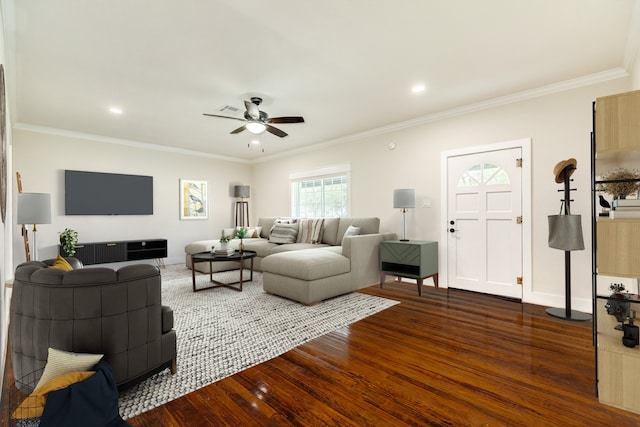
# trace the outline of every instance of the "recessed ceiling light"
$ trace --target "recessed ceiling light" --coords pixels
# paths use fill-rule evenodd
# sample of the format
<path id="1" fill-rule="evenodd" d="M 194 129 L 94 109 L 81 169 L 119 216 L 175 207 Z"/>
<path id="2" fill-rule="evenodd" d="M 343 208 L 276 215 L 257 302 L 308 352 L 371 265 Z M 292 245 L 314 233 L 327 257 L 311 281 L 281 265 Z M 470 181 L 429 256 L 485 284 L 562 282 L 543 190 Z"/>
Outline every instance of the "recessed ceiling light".
<path id="1" fill-rule="evenodd" d="M 420 93 L 425 91 L 425 86 L 421 84 L 420 84 L 413 86 L 411 90 L 414 93 Z"/>
<path id="2" fill-rule="evenodd" d="M 109 110 L 110 113 L 119 115 L 123 113 L 123 110 L 121 108 L 117 107 L 110 107 Z"/>

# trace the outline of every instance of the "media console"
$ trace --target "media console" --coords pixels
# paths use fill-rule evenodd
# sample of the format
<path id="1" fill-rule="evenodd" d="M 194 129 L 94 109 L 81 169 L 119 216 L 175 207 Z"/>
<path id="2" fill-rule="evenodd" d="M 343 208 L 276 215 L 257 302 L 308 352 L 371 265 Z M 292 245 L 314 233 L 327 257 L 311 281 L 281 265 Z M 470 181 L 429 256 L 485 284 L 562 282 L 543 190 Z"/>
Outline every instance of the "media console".
<path id="1" fill-rule="evenodd" d="M 73 256 L 78 259 L 85 265 L 131 261 L 150 259 L 161 259 L 167 257 L 167 239 L 150 239 L 148 240 L 114 241 L 108 242 L 100 242 L 80 243 L 75 246 L 77 253 Z"/>

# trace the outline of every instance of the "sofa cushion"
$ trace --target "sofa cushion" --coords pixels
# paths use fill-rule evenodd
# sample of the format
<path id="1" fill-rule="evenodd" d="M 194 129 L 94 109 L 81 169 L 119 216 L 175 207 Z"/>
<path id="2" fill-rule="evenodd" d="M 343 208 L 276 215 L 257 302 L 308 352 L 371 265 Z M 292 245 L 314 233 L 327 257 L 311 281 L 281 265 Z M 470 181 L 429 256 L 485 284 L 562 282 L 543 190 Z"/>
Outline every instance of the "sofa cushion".
<path id="1" fill-rule="evenodd" d="M 73 270 L 73 268 L 69 262 L 59 255 L 58 255 L 53 264 L 49 267 L 59 269 L 65 271 L 69 271 Z"/>
<path id="2" fill-rule="evenodd" d="M 262 266 L 263 271 L 309 281 L 350 272 L 350 259 L 331 251 L 320 249 L 316 249 L 284 252 L 271 255 L 262 260 Z"/>
<path id="3" fill-rule="evenodd" d="M 277 218 L 273 217 L 261 217 L 259 218 L 258 219 L 258 227 L 261 228 L 260 236 L 258 237 L 264 238 L 268 238 L 269 236 L 270 231 L 272 228 Z"/>
<path id="4" fill-rule="evenodd" d="M 270 254 L 272 249 L 278 247 L 285 247 L 289 245 L 279 245 L 268 241 L 264 239 L 255 239 L 257 240 L 245 241 L 245 250 L 251 250 L 256 252 L 256 256 L 264 258 Z"/>
<path id="5" fill-rule="evenodd" d="M 334 245 L 340 245 L 342 241 L 344 235 L 346 231 L 350 225 L 361 227 L 360 235 L 369 234 L 375 234 L 379 233 L 380 218 L 375 217 L 367 217 L 363 218 L 340 218 L 340 222 L 337 233 L 337 243 Z"/>
<path id="6" fill-rule="evenodd" d="M 323 235 L 322 242 L 331 245 L 339 245 L 340 241 L 337 238 L 338 229 L 340 221 L 340 218 L 325 218 L 323 226 Z"/>
<path id="7" fill-rule="evenodd" d="M 347 229 L 342 239 L 342 244 L 344 244 L 344 239 L 347 237 L 359 235 L 361 234 L 361 227 L 350 225 Z"/>
<path id="8" fill-rule="evenodd" d="M 310 243 L 314 244 L 319 243 L 322 241 L 324 218 L 315 218 L 313 219 L 302 219 L 298 222 L 299 226 L 298 230 L 297 243 Z"/>
<path id="9" fill-rule="evenodd" d="M 275 245 L 269 250 L 269 254 L 272 254 L 284 252 L 304 250 L 322 248 L 331 246 L 324 244 L 300 243 L 291 243 L 293 244 L 279 245 Z"/>
<path id="10" fill-rule="evenodd" d="M 294 223 L 280 223 L 276 222 L 273 227 L 269 235 L 269 241 L 273 243 L 284 244 L 295 243 L 297 238 L 298 230 L 298 224 Z"/>
<path id="11" fill-rule="evenodd" d="M 76 371 L 58 376 L 41 385 L 28 396 L 22 402 L 14 412 L 12 416 L 17 419 L 37 418 L 41 417 L 44 409 L 48 393 L 65 388 L 73 384 L 83 380 L 95 374 L 95 371 L 89 371 L 81 372 Z M 21 425 L 19 422 L 17 425 Z"/>
<path id="12" fill-rule="evenodd" d="M 59 350 L 53 348 L 49 348 L 47 362 L 44 371 L 37 384 L 36 389 L 54 378 L 71 372 L 82 371 L 88 371 L 96 365 L 102 358 L 104 354 L 98 354 L 76 353 Z"/>
<path id="13" fill-rule="evenodd" d="M 251 238 L 255 238 L 259 237 L 263 227 L 243 227 L 247 229 L 247 233 L 245 239 Z M 238 226 L 237 227 L 225 228 L 221 230 L 224 235 L 231 236 L 233 240 L 238 238 L 237 231 L 242 227 Z"/>

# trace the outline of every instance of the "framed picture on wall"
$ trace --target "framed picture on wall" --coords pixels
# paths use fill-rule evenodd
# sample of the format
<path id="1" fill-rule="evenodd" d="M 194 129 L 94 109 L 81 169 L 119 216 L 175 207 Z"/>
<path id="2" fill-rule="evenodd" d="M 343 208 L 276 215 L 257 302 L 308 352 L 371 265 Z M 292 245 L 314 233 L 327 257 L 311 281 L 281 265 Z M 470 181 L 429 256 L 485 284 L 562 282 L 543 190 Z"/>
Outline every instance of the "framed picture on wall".
<path id="1" fill-rule="evenodd" d="M 180 220 L 204 219 L 208 219 L 208 190 L 206 181 L 184 179 L 180 179 Z"/>

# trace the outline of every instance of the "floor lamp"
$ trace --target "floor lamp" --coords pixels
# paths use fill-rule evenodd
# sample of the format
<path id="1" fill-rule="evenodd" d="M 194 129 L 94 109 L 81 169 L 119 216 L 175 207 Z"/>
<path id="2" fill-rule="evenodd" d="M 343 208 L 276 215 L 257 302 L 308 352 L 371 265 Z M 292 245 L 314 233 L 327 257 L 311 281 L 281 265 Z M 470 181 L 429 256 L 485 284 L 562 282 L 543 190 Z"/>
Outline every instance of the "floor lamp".
<path id="1" fill-rule="evenodd" d="M 394 195 L 393 200 L 394 208 L 401 208 L 403 215 L 403 238 L 399 241 L 410 241 L 406 237 L 406 212 L 408 208 L 415 208 L 415 189 L 394 189 Z"/>
<path id="2" fill-rule="evenodd" d="M 17 204 L 17 224 L 33 224 L 33 246 L 34 260 L 38 260 L 37 231 L 37 224 L 51 224 L 51 199 L 50 194 L 40 193 L 18 193 Z"/>
<path id="3" fill-rule="evenodd" d="M 250 197 L 250 186 L 238 185 L 234 187 L 234 197 L 242 199 L 240 201 L 236 201 L 235 210 L 235 227 L 241 226 L 242 227 L 249 226 L 249 218 L 248 201 L 243 200 Z"/>

